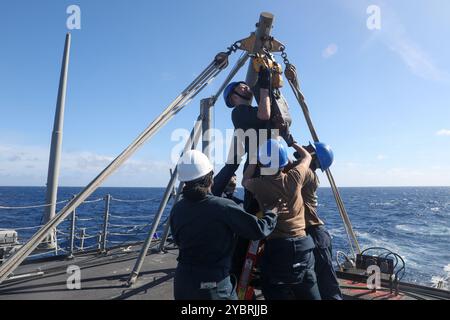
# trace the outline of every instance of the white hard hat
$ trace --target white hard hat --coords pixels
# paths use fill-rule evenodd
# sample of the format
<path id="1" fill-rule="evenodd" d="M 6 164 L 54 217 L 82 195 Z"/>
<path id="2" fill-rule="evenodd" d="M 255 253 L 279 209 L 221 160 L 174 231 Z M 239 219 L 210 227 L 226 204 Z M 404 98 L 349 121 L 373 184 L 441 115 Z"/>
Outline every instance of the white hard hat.
<path id="1" fill-rule="evenodd" d="M 213 171 L 213 167 L 207 156 L 201 152 L 196 150 L 190 150 L 183 154 L 183 155 L 179 161 L 177 167 L 179 180 L 182 182 L 186 182 L 195 180 L 205 176 L 212 171 Z"/>

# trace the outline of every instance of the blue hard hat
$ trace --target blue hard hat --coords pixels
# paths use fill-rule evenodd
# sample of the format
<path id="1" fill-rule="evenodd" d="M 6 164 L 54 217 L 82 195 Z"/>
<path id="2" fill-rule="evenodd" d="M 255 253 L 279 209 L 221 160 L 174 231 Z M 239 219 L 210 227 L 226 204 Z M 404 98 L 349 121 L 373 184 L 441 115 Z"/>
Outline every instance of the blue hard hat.
<path id="1" fill-rule="evenodd" d="M 226 105 L 230 108 L 232 108 L 234 107 L 229 100 L 231 94 L 238 85 L 242 84 L 246 84 L 245 82 L 241 81 L 239 82 L 233 82 L 228 85 L 225 89 L 223 93 L 223 97 Z"/>
<path id="2" fill-rule="evenodd" d="M 286 149 L 284 145 L 279 140 L 275 139 L 269 139 L 266 144 L 267 147 L 261 146 L 258 151 L 258 160 L 263 167 L 268 167 L 272 168 L 272 166 L 278 168 L 282 168 L 286 166 L 289 162 L 288 154 Z"/>
<path id="3" fill-rule="evenodd" d="M 331 166 L 334 160 L 334 155 L 332 150 L 330 146 L 324 143 L 320 142 L 316 142 L 315 141 L 314 146 L 316 150 L 316 154 L 320 167 L 321 170 L 324 171 L 328 170 Z"/>

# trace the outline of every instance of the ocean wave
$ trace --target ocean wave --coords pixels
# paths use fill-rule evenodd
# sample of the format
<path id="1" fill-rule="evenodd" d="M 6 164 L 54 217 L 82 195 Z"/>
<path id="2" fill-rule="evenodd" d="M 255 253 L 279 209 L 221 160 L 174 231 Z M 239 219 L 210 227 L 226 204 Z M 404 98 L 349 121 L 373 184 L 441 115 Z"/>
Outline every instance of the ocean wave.
<path id="1" fill-rule="evenodd" d="M 448 273 L 448 274 L 450 278 L 450 262 L 448 265 L 444 267 L 444 271 Z"/>
<path id="2" fill-rule="evenodd" d="M 431 281 L 433 287 L 445 290 L 449 290 L 450 284 L 449 280 L 450 279 L 439 276 L 432 276 Z"/>
<path id="3" fill-rule="evenodd" d="M 374 206 L 379 206 L 383 207 L 387 206 L 389 207 L 394 206 L 398 204 L 396 200 L 391 200 L 387 202 L 373 202 L 369 203 L 369 206 L 373 207 Z"/>
<path id="4" fill-rule="evenodd" d="M 450 235 L 450 228 L 446 226 L 432 226 L 434 225 L 429 226 L 425 226 L 421 225 L 422 226 L 414 225 L 400 224 L 395 226 L 396 229 L 407 233 L 423 236 L 446 236 Z"/>
<path id="5" fill-rule="evenodd" d="M 446 272 L 446 275 L 432 276 L 431 281 L 433 287 L 442 289 L 446 290 L 450 290 L 450 264 L 449 264 L 443 268 L 445 274 Z"/>

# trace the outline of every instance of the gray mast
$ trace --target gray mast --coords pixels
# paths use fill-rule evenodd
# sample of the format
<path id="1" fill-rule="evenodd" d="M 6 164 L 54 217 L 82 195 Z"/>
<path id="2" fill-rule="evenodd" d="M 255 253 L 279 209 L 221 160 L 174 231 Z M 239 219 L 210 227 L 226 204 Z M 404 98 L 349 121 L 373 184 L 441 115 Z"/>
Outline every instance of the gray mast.
<path id="1" fill-rule="evenodd" d="M 268 12 L 264 12 L 260 14 L 260 19 L 257 25 L 257 29 L 255 33 L 256 37 L 253 49 L 251 53 L 263 53 L 263 45 L 265 41 L 271 34 L 272 25 L 274 20 L 274 15 Z M 252 88 L 255 86 L 257 78 L 256 72 L 254 71 L 253 64 L 253 59 L 251 59 L 248 69 L 246 79 L 246 83 Z"/>
<path id="2" fill-rule="evenodd" d="M 64 56 L 63 57 L 60 78 L 57 102 L 54 121 L 52 136 L 48 171 L 47 182 L 46 203 L 51 205 L 45 208 L 47 209 L 44 215 L 43 224 L 45 224 L 55 216 L 56 208 L 58 185 L 59 174 L 61 153 L 64 116 L 66 95 L 68 69 L 70 52 L 71 37 L 70 33 L 67 33 L 65 40 Z M 53 248 L 56 246 L 56 240 L 54 236 L 54 232 L 51 232 L 45 240 L 44 247 Z"/>

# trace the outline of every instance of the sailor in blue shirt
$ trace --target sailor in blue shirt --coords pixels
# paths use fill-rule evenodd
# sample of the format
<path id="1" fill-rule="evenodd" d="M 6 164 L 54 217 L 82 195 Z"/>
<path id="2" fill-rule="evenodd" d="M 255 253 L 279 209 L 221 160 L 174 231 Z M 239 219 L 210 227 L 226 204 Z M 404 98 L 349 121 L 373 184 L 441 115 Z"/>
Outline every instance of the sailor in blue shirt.
<path id="1" fill-rule="evenodd" d="M 236 234 L 251 240 L 258 240 L 266 237 L 275 229 L 277 218 L 277 209 L 266 210 L 264 217 L 260 219 L 246 212 L 239 206 L 231 200 L 213 196 L 210 192 L 213 174 L 213 168 L 207 157 L 199 151 L 191 150 L 184 154 L 178 165 L 179 180 L 186 183 L 183 192 L 183 198 L 173 207 L 170 220 L 170 224 L 174 240 L 179 248 L 178 264 L 174 281 L 174 295 L 176 300 L 236 300 L 237 296 L 230 279 L 230 264 Z"/>

